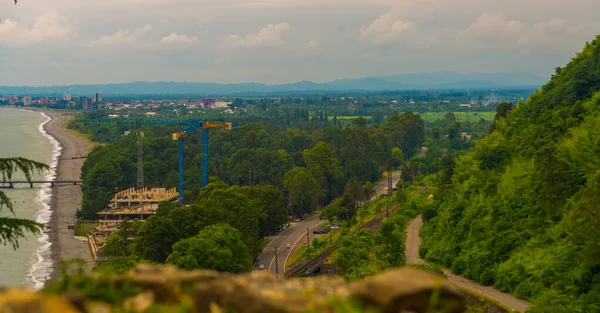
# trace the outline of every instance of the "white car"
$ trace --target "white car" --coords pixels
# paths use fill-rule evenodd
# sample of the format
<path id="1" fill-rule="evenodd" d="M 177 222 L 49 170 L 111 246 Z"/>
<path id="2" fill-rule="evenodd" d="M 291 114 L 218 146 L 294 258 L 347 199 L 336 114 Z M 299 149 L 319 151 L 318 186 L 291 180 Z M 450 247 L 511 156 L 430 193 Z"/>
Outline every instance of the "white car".
<path id="1" fill-rule="evenodd" d="M 290 249 L 291 248 L 291 244 L 287 243 L 289 244 L 286 244 L 286 249 Z"/>

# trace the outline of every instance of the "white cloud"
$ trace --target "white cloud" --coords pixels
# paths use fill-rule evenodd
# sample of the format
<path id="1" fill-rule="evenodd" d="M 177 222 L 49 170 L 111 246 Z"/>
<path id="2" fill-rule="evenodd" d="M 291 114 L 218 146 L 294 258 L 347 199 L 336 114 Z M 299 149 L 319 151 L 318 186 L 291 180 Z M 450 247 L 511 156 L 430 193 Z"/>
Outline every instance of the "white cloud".
<path id="1" fill-rule="evenodd" d="M 392 12 L 388 12 L 388 13 L 381 15 L 369 25 L 360 29 L 360 33 L 359 41 L 364 43 L 379 44 L 386 44 L 397 40 L 404 36 L 408 32 L 413 30 L 417 27 L 411 22 L 407 22 L 397 19 L 396 15 Z"/>
<path id="2" fill-rule="evenodd" d="M 132 30 L 119 30 L 113 35 L 100 37 L 99 39 L 90 41 L 87 45 L 95 47 L 97 46 L 120 45 L 130 44 L 135 42 L 144 34 L 148 32 L 152 29 L 152 25 L 148 24 L 142 27 Z"/>
<path id="3" fill-rule="evenodd" d="M 221 47 L 248 47 L 281 46 L 285 44 L 282 38 L 284 33 L 291 29 L 291 26 L 287 23 L 282 23 L 276 24 L 269 24 L 265 27 L 255 34 L 254 33 L 246 34 L 245 36 L 233 35 L 228 36 L 221 45 Z"/>
<path id="4" fill-rule="evenodd" d="M 311 40 L 310 42 L 309 40 L 308 47 L 311 49 L 318 50 L 322 49 L 321 48 L 320 44 L 318 40 Z"/>
<path id="5" fill-rule="evenodd" d="M 476 49 L 497 49 L 501 48 L 510 49 L 517 49 L 523 52 L 531 52 L 535 50 L 557 49 L 562 46 L 570 44 L 569 36 L 578 36 L 585 27 L 581 24 L 574 25 L 561 18 L 529 24 L 522 22 L 508 19 L 502 14 L 492 14 L 484 12 L 468 27 L 458 32 L 455 36 L 457 47 Z"/>
<path id="6" fill-rule="evenodd" d="M 196 42 L 198 38 L 194 36 L 195 37 L 191 37 L 184 34 L 180 35 L 178 35 L 178 34 L 174 32 L 169 35 L 164 37 L 161 39 L 161 43 L 169 45 L 185 45 L 192 44 Z"/>
<path id="7" fill-rule="evenodd" d="M 7 19 L 0 22 L 0 45 L 4 44 L 9 45 L 28 45 L 52 42 L 57 43 L 63 43 L 70 38 L 72 34 L 72 30 L 68 24 L 65 17 L 52 13 L 47 13 L 36 18 L 32 26 L 29 28 L 24 27 L 15 21 Z"/>

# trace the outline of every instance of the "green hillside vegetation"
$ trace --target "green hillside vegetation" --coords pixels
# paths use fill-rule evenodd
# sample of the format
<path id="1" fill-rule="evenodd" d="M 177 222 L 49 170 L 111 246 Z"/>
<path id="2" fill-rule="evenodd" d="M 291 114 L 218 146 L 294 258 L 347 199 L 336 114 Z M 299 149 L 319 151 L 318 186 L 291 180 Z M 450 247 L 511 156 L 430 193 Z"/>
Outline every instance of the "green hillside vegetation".
<path id="1" fill-rule="evenodd" d="M 429 261 L 438 263 L 450 268 L 456 273 L 532 301 L 535 305 L 527 312 L 600 312 L 600 189 L 600 36 L 590 43 L 564 68 L 557 68 L 551 80 L 525 102 L 520 102 L 513 111 L 509 105 L 499 106 L 493 132 L 480 142 L 467 154 L 455 160 L 442 159 L 438 176 L 438 192 L 435 205 L 424 212 L 423 244 L 420 253 Z"/>

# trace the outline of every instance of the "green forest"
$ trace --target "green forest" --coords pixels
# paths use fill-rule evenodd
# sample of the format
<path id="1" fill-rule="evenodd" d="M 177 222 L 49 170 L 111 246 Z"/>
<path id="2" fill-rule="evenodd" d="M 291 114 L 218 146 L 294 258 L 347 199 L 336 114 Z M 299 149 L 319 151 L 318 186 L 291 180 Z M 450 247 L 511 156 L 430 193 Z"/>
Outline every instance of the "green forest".
<path id="1" fill-rule="evenodd" d="M 137 262 L 172 263 L 185 268 L 209 268 L 231 272 L 242 272 L 250 270 L 264 243 L 263 238 L 276 233 L 289 220 L 288 216 L 302 216 L 326 207 L 322 216 L 352 225 L 366 209 L 359 212 L 356 203 L 373 196 L 373 187 L 388 169 L 403 169 L 403 181 L 411 181 L 437 171 L 441 156 L 450 157 L 471 147 L 474 143 L 461 137 L 461 132 L 467 132 L 475 138 L 482 138 L 489 130 L 491 122 L 483 119 L 459 123 L 454 113 L 443 114 L 437 119 L 426 122 L 412 111 L 392 114 L 374 123 L 361 117 L 350 119 L 343 125 L 323 111 L 310 111 L 297 105 L 279 108 L 275 117 L 236 118 L 232 130 L 211 130 L 209 142 L 209 162 L 210 184 L 201 189 L 201 159 L 200 132 L 188 134 L 185 144 L 185 205 L 162 203 L 156 215 L 144 222 L 129 221 L 107 239 L 103 255 L 110 258 L 106 265 L 121 273 Z M 106 116 L 106 112 L 94 111 L 72 120 L 69 126 L 90 136 L 94 141 L 101 142 L 88 156 L 82 170 L 84 200 L 79 215 L 84 220 L 96 218 L 96 213 L 105 208 L 115 192 L 136 186 L 137 170 L 137 132 L 144 131 L 143 147 L 145 180 L 145 187 L 174 187 L 177 183 L 177 146 L 170 134 L 180 130 L 177 126 L 156 126 L 92 122 L 96 118 Z M 377 254 L 382 255 L 384 268 L 402 264 L 403 256 L 398 254 L 404 243 L 394 244 L 383 237 L 376 237 L 377 247 L 386 247 Z M 387 222 L 384 233 L 401 232 L 406 221 L 404 217 L 402 224 Z M 200 251 L 219 251 L 210 258 Z M 349 236 L 346 242 L 351 242 L 353 237 Z M 366 268 L 362 276 L 370 271 Z"/>
<path id="2" fill-rule="evenodd" d="M 600 187 L 600 75 L 600 37 L 591 42 L 564 67 L 558 67 L 549 82 L 533 94 L 528 101 L 512 105 L 500 105 L 490 134 L 479 142 L 467 154 L 443 163 L 438 174 L 438 191 L 435 196 L 435 203 L 422 212 L 425 223 L 422 233 L 424 239 L 420 253 L 427 260 L 450 268 L 455 273 L 532 301 L 535 305 L 527 312 L 600 312 Z"/>

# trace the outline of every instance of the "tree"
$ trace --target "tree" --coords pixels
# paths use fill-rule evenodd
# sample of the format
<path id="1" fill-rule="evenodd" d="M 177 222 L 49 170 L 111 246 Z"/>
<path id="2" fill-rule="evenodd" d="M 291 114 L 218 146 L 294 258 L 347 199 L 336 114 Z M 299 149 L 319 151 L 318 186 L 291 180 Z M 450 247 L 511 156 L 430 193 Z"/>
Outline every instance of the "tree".
<path id="1" fill-rule="evenodd" d="M 160 263 L 164 263 L 167 258 L 171 253 L 173 244 L 178 240 L 177 235 L 177 228 L 168 217 L 162 216 L 152 216 L 144 222 L 140 230 L 133 243 L 132 249 L 134 253 L 142 259 Z"/>
<path id="2" fill-rule="evenodd" d="M 397 147 L 393 147 L 391 153 L 392 166 L 396 168 L 401 166 L 404 162 L 404 156 L 401 149 Z"/>
<path id="3" fill-rule="evenodd" d="M 382 112 L 378 111 L 377 111 L 372 114 L 372 116 L 371 121 L 373 125 L 378 125 L 382 124 L 385 118 L 384 114 Z"/>
<path id="4" fill-rule="evenodd" d="M 281 190 L 271 185 L 258 185 L 260 186 L 242 187 L 241 191 L 250 197 L 256 203 L 256 207 L 261 209 L 260 220 L 260 234 L 266 236 L 273 233 L 288 220 L 287 210 L 285 206 L 285 201 Z"/>
<path id="5" fill-rule="evenodd" d="M 369 182 L 364 183 L 362 187 L 364 191 L 365 196 L 367 200 L 371 199 L 374 195 L 375 197 L 375 188 L 376 184 L 372 182 L 368 181 Z"/>
<path id="6" fill-rule="evenodd" d="M 211 183 L 202 189 L 196 203 L 191 206 L 196 217 L 195 226 L 198 229 L 202 229 L 207 226 L 218 224 L 227 224 L 239 230 L 242 234 L 243 240 L 251 251 L 255 252 L 259 249 L 260 231 L 260 220 L 266 218 L 266 213 L 263 207 L 260 206 L 261 201 L 251 198 L 248 194 L 244 193 L 244 188 L 237 186 L 230 187 L 223 183 Z M 195 235 L 188 233 L 186 237 Z"/>
<path id="7" fill-rule="evenodd" d="M 454 123 L 456 122 L 456 117 L 454 113 L 450 112 L 448 112 L 448 113 L 444 115 L 444 120 Z"/>
<path id="8" fill-rule="evenodd" d="M 4 245 L 10 244 L 16 250 L 19 246 L 18 239 L 25 237 L 25 232 L 36 234 L 40 233 L 44 225 L 31 220 L 8 217 L 0 217 L 0 243 Z M 37 171 L 38 172 L 49 169 L 48 165 L 31 160 L 19 157 L 12 158 L 0 158 L 0 174 L 3 182 L 9 181 L 15 172 L 23 172 L 27 181 L 31 182 L 32 174 Z M 12 202 L 4 192 L 0 190 L 0 211 L 3 207 L 7 207 L 14 217 L 14 208 Z"/>
<path id="9" fill-rule="evenodd" d="M 290 198 L 289 203 L 295 208 L 294 212 L 299 215 L 312 211 L 315 208 L 310 205 L 316 202 L 316 198 L 320 193 L 320 187 L 318 182 L 307 168 L 303 167 L 295 167 L 287 172 L 284 177 L 284 184 L 285 188 L 288 192 Z"/>
<path id="10" fill-rule="evenodd" d="M 398 267 L 406 264 L 405 247 L 406 236 L 404 230 L 406 222 L 401 218 L 393 217 L 389 219 L 385 219 L 381 222 L 380 231 L 375 240 L 379 247 L 377 255 L 380 260 L 384 263 L 385 267 Z"/>
<path id="11" fill-rule="evenodd" d="M 302 151 L 303 160 L 307 167 L 318 181 L 324 195 L 326 203 L 329 202 L 340 193 L 340 186 L 343 179 L 343 173 L 340 168 L 338 160 L 334 157 L 331 148 L 324 142 L 319 142 L 311 149 Z"/>
<path id="12" fill-rule="evenodd" d="M 508 102 L 499 103 L 496 109 L 496 115 L 492 124 L 490 128 L 490 133 L 496 130 L 498 121 L 503 120 L 501 119 L 506 119 L 509 113 L 515 108 L 513 104 Z"/>
<path id="13" fill-rule="evenodd" d="M 361 117 L 356 118 L 352 120 L 352 124 L 358 127 L 362 127 L 366 126 L 367 123 L 365 118 L 361 116 Z"/>
<path id="14" fill-rule="evenodd" d="M 111 256 L 127 256 L 131 254 L 130 244 L 129 239 L 135 237 L 139 231 L 142 223 L 138 220 L 131 221 L 126 217 L 119 225 L 119 230 L 110 234 L 107 238 L 103 247 L 101 251 L 104 255 Z"/>
<path id="15" fill-rule="evenodd" d="M 249 271 L 252 266 L 252 256 L 242 239 L 242 234 L 236 229 L 226 224 L 209 225 L 199 232 L 196 236 L 177 242 L 173 247 L 173 252 L 167 259 L 167 263 L 174 264 L 183 269 L 194 269 L 199 268 L 210 269 L 222 272 L 227 272 L 236 273 Z"/>
<path id="16" fill-rule="evenodd" d="M 371 249 L 374 243 L 373 238 L 369 229 L 363 229 L 354 235 L 349 235 L 344 238 L 341 243 L 335 258 L 335 263 L 345 269 L 345 275 L 347 279 L 352 280 L 358 279 L 364 276 L 363 272 L 369 268 L 369 258 Z"/>

